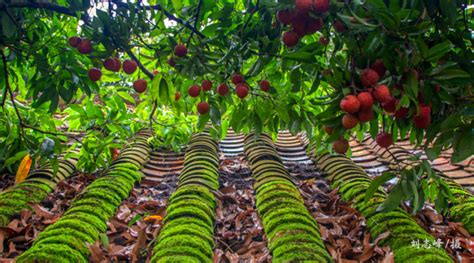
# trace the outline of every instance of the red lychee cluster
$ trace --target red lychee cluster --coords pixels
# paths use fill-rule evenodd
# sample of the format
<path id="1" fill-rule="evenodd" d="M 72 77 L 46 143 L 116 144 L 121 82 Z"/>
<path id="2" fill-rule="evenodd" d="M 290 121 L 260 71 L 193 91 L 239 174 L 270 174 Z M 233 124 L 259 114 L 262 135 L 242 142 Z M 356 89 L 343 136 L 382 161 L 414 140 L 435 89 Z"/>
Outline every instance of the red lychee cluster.
<path id="1" fill-rule="evenodd" d="M 73 36 L 68 39 L 69 44 L 73 47 L 74 47 L 82 54 L 90 54 L 93 50 L 92 44 L 91 40 L 87 39 L 81 39 L 81 38 L 77 36 Z"/>
<path id="2" fill-rule="evenodd" d="M 342 124 L 345 129 L 349 129 L 353 128 L 360 122 L 367 122 L 373 119 L 374 115 L 372 110 L 373 100 L 372 95 L 368 92 L 360 92 L 357 96 L 353 95 L 348 95 L 343 98 L 340 103 L 340 109 L 347 113 L 342 117 Z"/>
<path id="3" fill-rule="evenodd" d="M 104 68 L 110 71 L 115 72 L 119 72 L 121 67 L 126 74 L 133 74 L 137 69 L 138 65 L 136 61 L 128 59 L 122 63 L 119 58 L 115 57 L 104 59 L 103 64 Z M 91 40 L 86 39 L 82 39 L 77 36 L 73 36 L 68 39 L 69 45 L 76 48 L 82 54 L 89 54 L 93 51 Z M 87 74 L 90 80 L 95 82 L 100 80 L 102 76 L 102 72 L 100 68 L 95 67 L 88 70 Z M 143 79 L 138 79 L 133 83 L 133 87 L 136 92 L 142 93 L 146 90 L 147 86 L 147 81 Z"/>
<path id="4" fill-rule="evenodd" d="M 288 47 L 292 47 L 296 45 L 303 36 L 313 34 L 321 30 L 324 21 L 320 18 L 315 18 L 310 15 L 310 12 L 318 15 L 326 12 L 330 9 L 329 0 L 297 0 L 295 3 L 295 10 L 281 10 L 277 12 L 277 20 L 284 25 L 291 25 L 291 30 L 286 32 L 282 36 L 282 42 Z"/>

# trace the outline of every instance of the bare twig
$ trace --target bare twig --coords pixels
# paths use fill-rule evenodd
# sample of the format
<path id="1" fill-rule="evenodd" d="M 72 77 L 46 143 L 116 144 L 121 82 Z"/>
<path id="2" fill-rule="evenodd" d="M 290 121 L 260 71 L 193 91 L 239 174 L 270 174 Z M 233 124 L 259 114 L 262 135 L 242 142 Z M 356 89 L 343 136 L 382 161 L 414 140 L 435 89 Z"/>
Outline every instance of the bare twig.
<path id="1" fill-rule="evenodd" d="M 202 0 L 199 0 L 198 5 L 196 9 L 194 25 L 194 28 L 197 29 L 197 25 L 199 20 L 199 15 L 202 4 Z M 189 43 L 192 38 L 194 31 L 191 31 L 191 33 L 188 39 L 187 43 L 189 44 Z"/>
<path id="2" fill-rule="evenodd" d="M 257 0 L 256 3 L 255 7 L 250 14 L 250 15 L 246 21 L 245 22 L 241 30 L 241 39 L 243 35 L 243 33 L 250 22 L 253 16 L 259 9 L 259 0 Z"/>

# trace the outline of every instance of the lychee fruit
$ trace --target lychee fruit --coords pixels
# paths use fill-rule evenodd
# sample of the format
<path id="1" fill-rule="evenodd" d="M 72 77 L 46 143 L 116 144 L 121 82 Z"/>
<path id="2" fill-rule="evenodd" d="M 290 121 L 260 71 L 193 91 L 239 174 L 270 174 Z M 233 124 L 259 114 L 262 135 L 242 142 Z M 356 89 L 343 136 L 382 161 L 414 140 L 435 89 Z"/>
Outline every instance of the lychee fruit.
<path id="1" fill-rule="evenodd" d="M 217 93 L 222 96 L 224 96 L 229 92 L 229 88 L 225 83 L 221 83 L 217 88 Z"/>
<path id="2" fill-rule="evenodd" d="M 313 6 L 313 0 L 296 0 L 295 2 L 295 6 L 298 11 L 304 14 L 308 13 L 312 8 Z"/>
<path id="3" fill-rule="evenodd" d="M 323 128 L 324 131 L 329 135 L 333 134 L 334 133 L 334 129 L 333 127 L 324 125 Z"/>
<path id="4" fill-rule="evenodd" d="M 360 104 L 360 109 L 362 110 L 366 110 L 371 109 L 373 104 L 373 100 L 372 95 L 368 92 L 362 92 L 357 95 L 357 98 Z"/>
<path id="5" fill-rule="evenodd" d="M 359 121 L 363 123 L 366 122 L 370 121 L 374 118 L 374 114 L 371 108 L 366 110 L 362 110 L 358 112 L 358 117 Z"/>
<path id="6" fill-rule="evenodd" d="M 407 117 L 409 112 L 409 108 L 403 107 L 401 107 L 401 108 L 396 111 L 395 110 L 394 117 L 397 119 L 403 119 Z"/>
<path id="7" fill-rule="evenodd" d="M 431 122 L 431 117 L 430 115 L 431 109 L 429 106 L 425 105 L 420 105 L 420 111 L 413 119 L 415 127 L 422 129 L 427 128 Z"/>
<path id="8" fill-rule="evenodd" d="M 382 108 L 388 113 L 394 113 L 396 111 L 397 101 L 395 98 L 391 98 L 391 99 L 383 103 L 382 104 Z"/>
<path id="9" fill-rule="evenodd" d="M 80 42 L 81 42 L 81 38 L 77 36 L 73 36 L 68 39 L 69 45 L 73 47 L 77 47 Z"/>
<path id="10" fill-rule="evenodd" d="M 379 76 L 380 77 L 384 76 L 386 71 L 385 65 L 384 64 L 382 60 L 383 59 L 378 59 L 369 67 L 372 69 L 376 71 Z"/>
<path id="11" fill-rule="evenodd" d="M 342 118 L 342 126 L 346 129 L 350 129 L 356 127 L 359 122 L 358 118 L 354 115 L 349 113 L 346 113 Z"/>
<path id="12" fill-rule="evenodd" d="M 137 80 L 133 83 L 133 87 L 135 91 L 139 93 L 143 93 L 146 90 L 147 86 L 147 81 L 143 79 L 139 79 Z"/>
<path id="13" fill-rule="evenodd" d="M 152 75 L 155 75 L 159 74 L 159 71 L 156 69 L 155 70 L 154 69 L 152 73 L 154 74 Z"/>
<path id="14" fill-rule="evenodd" d="M 212 82 L 208 80 L 204 80 L 201 82 L 201 86 L 204 91 L 210 91 L 212 88 Z"/>
<path id="15" fill-rule="evenodd" d="M 282 37 L 282 40 L 285 46 L 290 47 L 294 47 L 297 43 L 298 45 L 299 37 L 300 39 L 299 34 L 294 31 L 288 31 L 284 33 Z"/>
<path id="16" fill-rule="evenodd" d="M 118 72 L 119 71 L 121 67 L 121 63 L 119 59 L 117 58 L 109 58 L 105 60 L 103 64 L 106 69 L 114 72 Z"/>
<path id="17" fill-rule="evenodd" d="M 131 74 L 135 72 L 137 68 L 137 62 L 133 60 L 125 60 L 123 63 L 123 71 L 127 74 Z"/>
<path id="18" fill-rule="evenodd" d="M 373 90 L 372 94 L 375 99 L 381 103 L 384 103 L 390 101 L 392 98 L 389 88 L 385 85 L 379 85 Z"/>
<path id="19" fill-rule="evenodd" d="M 291 11 L 289 10 L 281 10 L 277 12 L 277 20 L 281 23 L 285 25 L 289 25 L 293 19 L 294 15 L 295 14 Z"/>
<path id="20" fill-rule="evenodd" d="M 186 56 L 187 52 L 187 47 L 183 44 L 177 44 L 174 49 L 174 54 L 178 57 L 182 57 Z"/>
<path id="21" fill-rule="evenodd" d="M 335 30 L 335 31 L 340 33 L 345 31 L 346 29 L 345 25 L 344 24 L 344 23 L 339 20 L 335 20 L 333 24 L 333 26 Z"/>
<path id="22" fill-rule="evenodd" d="M 328 0 L 314 0 L 313 3 L 313 8 L 316 13 L 324 13 L 328 11 L 329 11 L 330 3 L 330 1 Z"/>
<path id="23" fill-rule="evenodd" d="M 305 34 L 308 35 L 316 33 L 316 32 L 321 30 L 323 24 L 323 20 L 321 18 L 317 19 L 315 19 L 310 17 L 306 20 L 305 27 Z"/>
<path id="24" fill-rule="evenodd" d="M 376 71 L 369 68 L 368 69 L 364 69 L 361 73 L 360 77 L 362 85 L 367 88 L 372 86 L 376 85 L 380 78 L 377 72 Z"/>
<path id="25" fill-rule="evenodd" d="M 359 110 L 360 106 L 360 103 L 356 96 L 352 95 L 347 95 L 341 100 L 340 105 L 341 110 L 342 110 L 349 113 L 355 113 Z"/>
<path id="26" fill-rule="evenodd" d="M 269 81 L 268 81 L 264 79 L 260 81 L 259 85 L 262 91 L 267 92 L 268 92 L 269 88 L 270 88 L 270 84 Z"/>
<path id="27" fill-rule="evenodd" d="M 336 153 L 341 154 L 345 154 L 347 151 L 349 147 L 349 143 L 346 139 L 342 138 L 341 138 L 337 140 L 333 143 L 333 149 Z"/>
<path id="28" fill-rule="evenodd" d="M 175 92 L 175 101 L 179 101 L 180 97 L 181 97 L 181 93 L 179 92 Z"/>
<path id="29" fill-rule="evenodd" d="M 201 90 L 200 86 L 196 85 L 192 85 L 188 90 L 188 94 L 192 97 L 198 97 L 200 93 L 200 88 Z"/>
<path id="30" fill-rule="evenodd" d="M 236 86 L 236 92 L 237 96 L 241 99 L 244 99 L 248 94 L 249 90 L 247 86 L 246 85 L 241 83 Z"/>
<path id="31" fill-rule="evenodd" d="M 323 36 L 321 36 L 319 40 L 319 43 L 323 45 L 323 46 L 327 46 L 329 43 L 329 39 Z"/>
<path id="32" fill-rule="evenodd" d="M 298 13 L 294 18 L 292 21 L 291 26 L 292 24 L 293 31 L 297 33 L 299 37 L 303 37 L 306 33 L 306 22 L 309 18 L 308 16 L 304 14 Z"/>
<path id="33" fill-rule="evenodd" d="M 376 142 L 379 146 L 383 148 L 388 148 L 391 144 L 392 146 L 393 142 L 392 135 L 388 133 L 384 132 L 380 132 L 376 137 Z"/>
<path id="34" fill-rule="evenodd" d="M 176 65 L 176 64 L 173 58 L 172 57 L 168 59 L 167 62 L 171 67 L 175 67 Z"/>
<path id="35" fill-rule="evenodd" d="M 209 112 L 209 108 L 210 108 L 208 103 L 206 102 L 201 102 L 197 104 L 197 111 L 201 114 L 205 114 Z"/>
<path id="36" fill-rule="evenodd" d="M 92 45 L 91 40 L 86 39 L 82 39 L 78 44 L 77 46 L 77 50 L 82 54 L 90 54 L 92 51 Z"/>
<path id="37" fill-rule="evenodd" d="M 91 80 L 95 82 L 96 81 L 100 80 L 100 79 L 102 75 L 101 70 L 97 68 L 93 68 L 88 71 L 88 76 L 90 79 Z"/>
<path id="38" fill-rule="evenodd" d="M 242 74 L 238 73 L 234 73 L 232 76 L 231 80 L 233 84 L 237 85 L 237 84 L 245 82 L 244 81 L 244 76 Z"/>

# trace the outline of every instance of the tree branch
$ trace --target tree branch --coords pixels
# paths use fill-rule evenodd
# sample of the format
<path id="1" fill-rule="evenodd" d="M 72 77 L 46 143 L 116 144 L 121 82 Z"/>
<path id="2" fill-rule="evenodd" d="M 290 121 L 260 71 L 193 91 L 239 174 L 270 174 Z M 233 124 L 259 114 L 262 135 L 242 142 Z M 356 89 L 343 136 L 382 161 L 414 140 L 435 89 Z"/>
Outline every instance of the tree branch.
<path id="1" fill-rule="evenodd" d="M 202 0 L 199 0 L 199 1 L 196 11 L 195 15 L 194 28 L 197 29 L 197 25 L 199 20 L 199 15 L 202 3 Z M 193 35 L 194 31 L 191 31 L 191 33 L 188 40 L 188 45 Z"/>
<path id="2" fill-rule="evenodd" d="M 9 85 L 8 73 L 6 57 L 4 53 L 3 48 L 1 51 L 2 59 L 4 70 L 4 75 L 6 84 L 3 93 L 2 101 L 0 105 L 3 107 L 4 107 L 6 101 L 7 93 L 10 83 Z"/>
<path id="3" fill-rule="evenodd" d="M 11 8 L 24 8 L 39 9 L 43 9 L 56 12 L 56 13 L 60 13 L 65 15 L 72 16 L 76 17 L 76 12 L 71 10 L 68 8 L 64 6 L 58 5 L 53 3 L 45 2 L 37 3 L 39 2 L 27 1 L 22 2 L 18 1 L 15 1 L 11 3 L 1 3 L 0 5 L 0 9 Z"/>
<path id="4" fill-rule="evenodd" d="M 200 32 L 194 27 L 187 22 L 182 19 L 175 16 L 164 9 L 160 4 L 155 4 L 157 5 L 152 5 L 146 6 L 138 5 L 137 7 L 138 9 L 147 10 L 153 10 L 162 11 L 168 18 L 169 19 L 174 21 L 182 25 L 190 30 L 202 38 L 205 38 L 205 35 Z M 110 0 L 119 7 L 128 9 L 128 4 L 120 1 L 118 0 Z"/>

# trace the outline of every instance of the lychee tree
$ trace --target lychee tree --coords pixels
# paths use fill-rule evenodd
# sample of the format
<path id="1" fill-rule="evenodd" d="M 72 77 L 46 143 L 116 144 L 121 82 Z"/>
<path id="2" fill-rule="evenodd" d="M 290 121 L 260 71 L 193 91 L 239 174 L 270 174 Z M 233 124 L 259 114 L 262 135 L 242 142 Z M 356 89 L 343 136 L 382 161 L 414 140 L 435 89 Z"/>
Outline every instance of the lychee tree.
<path id="1" fill-rule="evenodd" d="M 368 133 L 383 147 L 388 147 L 400 137 L 409 137 L 412 142 L 424 146 L 429 157 L 434 158 L 446 147 L 453 147 L 453 162 L 460 162 L 474 153 L 473 98 L 472 9 L 462 0 L 440 1 L 415 0 L 411 1 L 246 0 L 140 1 L 109 0 L 105 1 L 53 1 L 46 4 L 33 1 L 5 1 L 0 4 L 2 65 L 2 115 L 5 150 L 1 158 L 4 168 L 16 163 L 27 151 L 42 156 L 39 145 L 47 137 L 55 141 L 54 152 L 59 153 L 68 133 L 55 128 L 62 125 L 74 130 L 85 131 L 92 144 L 84 150 L 84 167 L 95 168 L 92 164 L 101 158 L 100 167 L 110 159 L 107 148 L 117 148 L 123 140 L 142 127 L 152 126 L 160 133 L 175 147 L 187 140 L 189 132 L 202 129 L 210 122 L 213 136 L 222 137 L 230 127 L 237 131 L 269 132 L 274 135 L 281 129 L 288 129 L 293 133 L 303 131 L 319 145 L 320 151 L 334 151 L 345 154 L 349 149 L 347 139 L 355 135 L 361 138 Z M 99 142 L 104 147 L 92 147 Z M 172 133 L 181 134 L 173 139 Z"/>

